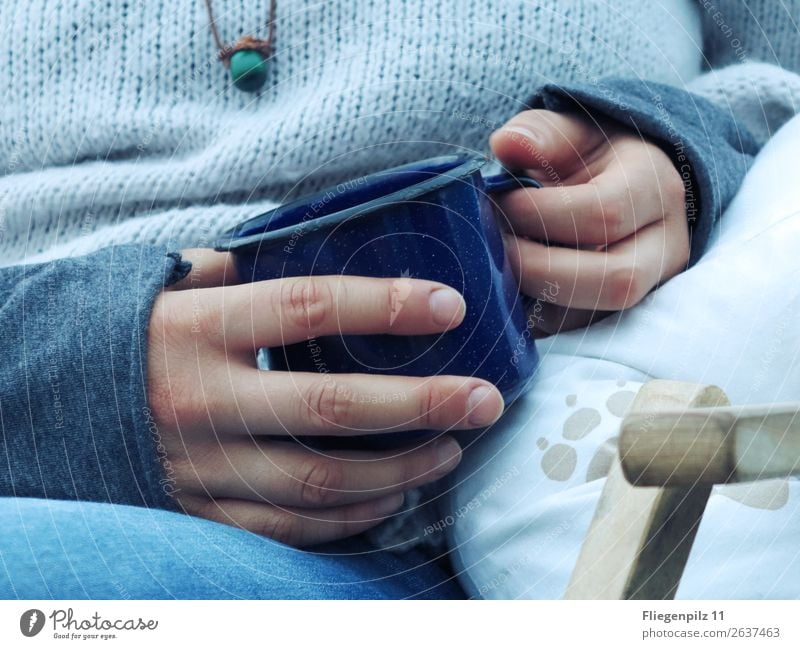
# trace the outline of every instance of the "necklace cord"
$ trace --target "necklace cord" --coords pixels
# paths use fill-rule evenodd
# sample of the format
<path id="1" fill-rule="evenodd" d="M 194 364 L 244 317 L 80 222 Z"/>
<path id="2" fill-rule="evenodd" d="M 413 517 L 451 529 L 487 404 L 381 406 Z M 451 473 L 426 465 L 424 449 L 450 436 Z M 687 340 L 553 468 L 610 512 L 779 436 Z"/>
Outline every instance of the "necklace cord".
<path id="1" fill-rule="evenodd" d="M 208 15 L 209 21 L 209 25 L 218 50 L 221 52 L 224 50 L 224 46 L 222 42 L 217 28 L 215 19 L 213 15 L 213 10 L 211 4 L 211 0 L 205 0 L 205 3 Z"/>
<path id="2" fill-rule="evenodd" d="M 217 48 L 219 52 L 219 59 L 228 67 L 231 56 L 241 49 L 254 49 L 261 52 L 266 58 L 271 55 L 274 38 L 276 11 L 276 4 L 277 0 L 270 0 L 269 16 L 267 22 L 268 35 L 267 40 L 258 39 L 248 35 L 244 36 L 235 44 L 231 46 L 224 43 L 219 33 L 213 11 L 212 4 L 212 0 L 204 0 L 208 15 L 209 25 Z"/>

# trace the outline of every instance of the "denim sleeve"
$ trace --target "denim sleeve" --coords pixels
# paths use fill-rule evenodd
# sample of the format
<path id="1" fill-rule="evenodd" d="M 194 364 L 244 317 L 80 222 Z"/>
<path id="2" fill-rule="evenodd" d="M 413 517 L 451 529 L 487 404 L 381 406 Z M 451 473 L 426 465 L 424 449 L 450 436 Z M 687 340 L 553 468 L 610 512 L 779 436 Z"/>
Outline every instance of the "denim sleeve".
<path id="1" fill-rule="evenodd" d="M 0 269 L 0 351 L 0 495 L 108 502 L 174 509 L 170 483 L 161 467 L 160 437 L 147 409 L 147 329 L 153 301 L 163 287 L 185 276 L 191 266 L 177 255 L 155 246 L 126 245 L 103 249 L 91 255 Z"/>
<path id="2" fill-rule="evenodd" d="M 737 191 L 758 148 L 752 135 L 734 120 L 732 115 L 699 96 L 673 86 L 625 78 L 607 78 L 595 84 L 549 85 L 543 86 L 528 103 L 533 108 L 543 108 L 556 111 L 579 110 L 600 119 L 611 120 L 640 134 L 661 147 L 671 158 L 683 180 L 686 192 L 686 209 L 691 235 L 690 264 L 694 264 L 702 254 L 715 224 Z"/>

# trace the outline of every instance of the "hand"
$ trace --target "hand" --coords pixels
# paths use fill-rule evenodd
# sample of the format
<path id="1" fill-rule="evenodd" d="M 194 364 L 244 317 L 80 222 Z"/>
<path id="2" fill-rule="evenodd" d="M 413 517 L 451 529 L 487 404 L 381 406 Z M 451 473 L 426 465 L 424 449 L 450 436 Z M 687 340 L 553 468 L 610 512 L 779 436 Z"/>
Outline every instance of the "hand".
<path id="1" fill-rule="evenodd" d="M 515 189 L 495 199 L 509 234 L 506 248 L 523 292 L 536 299 L 532 313 L 535 328 L 546 334 L 582 326 L 612 312 L 630 307 L 640 301 L 651 289 L 685 269 L 689 256 L 689 239 L 683 182 L 673 163 L 659 147 L 620 127 L 601 126 L 582 116 L 532 109 L 518 114 L 492 135 L 490 142 L 494 155 L 508 168 L 523 169 L 545 185 L 540 189 Z"/>
<path id="2" fill-rule="evenodd" d="M 483 427 L 497 420 L 503 409 L 502 397 L 494 386 L 477 378 L 446 376 L 424 378 L 259 371 L 255 365 L 255 350 L 332 334 L 429 334 L 457 327 L 466 313 L 462 297 L 454 290 L 434 282 L 407 279 L 403 308 L 392 313 L 392 280 L 356 277 L 301 277 L 235 285 L 235 271 L 229 255 L 205 250 L 188 250 L 183 256 L 194 264 L 189 276 L 156 298 L 149 327 L 148 390 L 152 418 L 158 428 L 176 487 L 174 496 L 188 513 L 238 526 L 292 545 L 311 545 L 360 533 L 387 518 L 403 505 L 403 491 L 441 478 L 458 464 L 462 452 L 453 438 L 447 436 L 416 447 L 382 452 L 319 452 L 291 440 L 306 435 L 361 435 L 424 428 L 443 430 Z"/>

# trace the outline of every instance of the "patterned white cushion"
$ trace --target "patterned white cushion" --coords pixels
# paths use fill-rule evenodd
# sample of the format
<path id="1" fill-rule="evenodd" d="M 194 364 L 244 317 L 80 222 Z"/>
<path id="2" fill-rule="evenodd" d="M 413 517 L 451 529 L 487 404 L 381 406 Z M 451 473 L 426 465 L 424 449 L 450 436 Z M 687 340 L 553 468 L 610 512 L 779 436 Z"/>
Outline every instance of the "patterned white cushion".
<path id="1" fill-rule="evenodd" d="M 464 586 L 476 598 L 557 598 L 562 597 L 604 483 L 620 420 L 642 382 L 654 377 L 720 385 L 735 404 L 768 403 L 800 399 L 800 189 L 796 176 L 800 146 L 800 116 L 787 124 L 765 147 L 728 210 L 707 254 L 696 266 L 662 286 L 637 307 L 584 330 L 562 334 L 542 341 L 543 360 L 535 386 L 487 434 L 468 448 L 450 488 L 448 510 L 439 528 L 448 536 Z M 677 598 L 800 598 L 800 482 L 774 480 L 714 488 Z"/>

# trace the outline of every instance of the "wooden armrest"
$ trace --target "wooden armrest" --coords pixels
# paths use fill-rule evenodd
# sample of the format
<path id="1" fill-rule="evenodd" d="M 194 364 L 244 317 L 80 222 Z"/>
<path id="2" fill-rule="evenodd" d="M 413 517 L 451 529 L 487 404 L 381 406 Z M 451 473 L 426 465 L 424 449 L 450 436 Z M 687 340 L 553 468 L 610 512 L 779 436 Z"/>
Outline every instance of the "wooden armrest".
<path id="1" fill-rule="evenodd" d="M 800 402 L 746 407 L 721 407 L 631 413 L 623 420 L 619 443 L 619 451 L 624 475 L 630 483 L 641 486 L 686 486 L 749 481 L 800 475 Z"/>
<path id="2" fill-rule="evenodd" d="M 566 599 L 671 599 L 675 595 L 711 490 L 711 486 L 699 485 L 688 487 L 633 487 L 624 477 L 618 457 L 611 468 L 565 595 Z M 727 405 L 727 396 L 717 387 L 669 381 L 651 381 L 642 387 L 631 407 L 631 413 L 652 413 L 665 410 L 682 412 L 689 408 Z"/>

